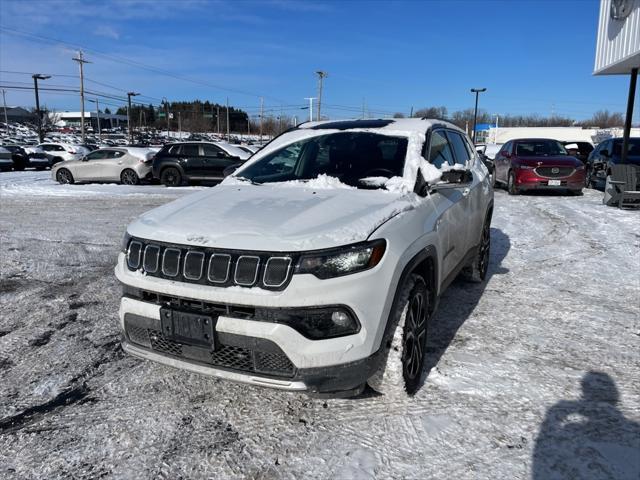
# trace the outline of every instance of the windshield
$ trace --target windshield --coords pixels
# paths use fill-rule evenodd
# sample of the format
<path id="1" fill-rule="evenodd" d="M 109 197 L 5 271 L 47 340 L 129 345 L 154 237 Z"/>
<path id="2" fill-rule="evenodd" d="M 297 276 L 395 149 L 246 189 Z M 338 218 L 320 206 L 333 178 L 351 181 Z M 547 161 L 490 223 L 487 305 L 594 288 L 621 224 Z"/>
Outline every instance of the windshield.
<path id="1" fill-rule="evenodd" d="M 337 178 L 343 183 L 360 188 L 370 188 L 375 185 L 381 186 L 381 182 L 362 181 L 366 178 L 379 177 L 390 178 L 396 176 L 402 176 L 407 148 L 407 138 L 390 136 L 364 132 L 339 132 L 306 139 L 290 144 L 258 160 L 238 173 L 238 177 L 257 183 L 266 183 L 313 179 L 323 174 Z"/>
<path id="2" fill-rule="evenodd" d="M 561 155 L 568 155 L 566 150 L 558 141 L 552 140 L 533 140 L 529 141 L 518 142 L 516 145 L 516 156 L 535 157 L 541 157 Z"/>

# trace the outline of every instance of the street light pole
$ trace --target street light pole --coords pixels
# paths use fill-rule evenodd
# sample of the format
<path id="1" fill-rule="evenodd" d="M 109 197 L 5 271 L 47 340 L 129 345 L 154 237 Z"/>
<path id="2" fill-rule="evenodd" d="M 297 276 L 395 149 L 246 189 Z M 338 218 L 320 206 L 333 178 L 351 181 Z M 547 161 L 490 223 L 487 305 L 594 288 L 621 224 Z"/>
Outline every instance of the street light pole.
<path id="1" fill-rule="evenodd" d="M 474 144 L 475 144 L 476 138 L 477 114 L 478 108 L 478 101 L 479 93 L 485 92 L 488 89 L 484 88 L 478 89 L 472 88 L 470 92 L 475 93 L 475 106 L 474 113 L 473 132 L 472 139 Z"/>
<path id="2" fill-rule="evenodd" d="M 88 99 L 89 102 L 97 104 L 96 105 L 97 124 L 98 132 L 99 142 L 102 143 L 101 130 L 100 118 L 99 107 L 99 101 L 97 98 L 94 100 Z"/>
<path id="3" fill-rule="evenodd" d="M 131 122 L 131 110 L 132 106 L 131 101 L 131 97 L 140 95 L 139 93 L 131 92 L 127 92 L 128 102 L 128 110 L 127 114 L 128 118 L 129 144 L 133 144 L 133 134 Z"/>
<path id="4" fill-rule="evenodd" d="M 37 117 L 39 141 L 41 144 L 44 140 L 42 129 L 42 117 L 40 109 L 39 99 L 38 84 L 38 80 L 46 80 L 52 76 L 38 74 L 34 74 L 32 77 L 34 81 L 34 85 L 36 106 L 36 113 Z"/>

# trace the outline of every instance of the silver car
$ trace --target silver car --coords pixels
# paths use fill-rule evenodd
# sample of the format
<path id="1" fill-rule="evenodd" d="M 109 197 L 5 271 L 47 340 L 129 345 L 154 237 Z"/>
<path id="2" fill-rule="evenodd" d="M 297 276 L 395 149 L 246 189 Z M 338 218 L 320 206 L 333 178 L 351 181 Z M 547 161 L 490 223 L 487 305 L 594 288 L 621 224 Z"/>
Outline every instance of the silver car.
<path id="1" fill-rule="evenodd" d="M 136 185 L 151 175 L 152 161 L 155 151 L 144 148 L 122 147 L 98 149 L 77 160 L 64 161 L 56 164 L 52 167 L 52 178 L 62 184 L 68 184 L 78 182 L 118 182 L 128 185 Z"/>

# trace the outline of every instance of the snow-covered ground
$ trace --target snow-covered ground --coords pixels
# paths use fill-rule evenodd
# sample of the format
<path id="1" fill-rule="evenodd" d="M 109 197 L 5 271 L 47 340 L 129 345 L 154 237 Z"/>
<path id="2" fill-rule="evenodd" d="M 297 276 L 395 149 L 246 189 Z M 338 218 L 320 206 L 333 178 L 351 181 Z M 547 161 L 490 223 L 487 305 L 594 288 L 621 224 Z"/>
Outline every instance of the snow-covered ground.
<path id="1" fill-rule="evenodd" d="M 366 395 L 351 400 L 317 400 L 303 395 L 223 382 L 124 356 L 118 342 L 117 311 L 120 290 L 112 272 L 125 224 L 142 212 L 197 189 L 108 185 L 60 186 L 49 180 L 49 172 L 0 173 L 0 478 L 314 478 L 519 479 L 592 478 L 639 479 L 640 470 L 640 213 L 603 207 L 600 193 L 589 189 L 583 197 L 536 195 L 510 197 L 498 190 L 492 230 L 492 252 L 488 283 L 477 286 L 456 281 L 442 298 L 438 313 L 430 324 L 426 382 L 415 397 Z"/>

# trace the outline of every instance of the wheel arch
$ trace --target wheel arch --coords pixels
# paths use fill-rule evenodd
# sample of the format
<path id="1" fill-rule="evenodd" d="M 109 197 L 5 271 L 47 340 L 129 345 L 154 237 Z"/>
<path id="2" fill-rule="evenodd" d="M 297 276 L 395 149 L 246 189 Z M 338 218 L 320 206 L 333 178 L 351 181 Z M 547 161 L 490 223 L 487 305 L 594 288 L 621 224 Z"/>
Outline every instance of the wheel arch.
<path id="1" fill-rule="evenodd" d="M 183 168 L 179 163 L 180 162 L 175 162 L 171 161 L 173 162 L 167 162 L 163 164 L 160 165 L 158 172 L 158 179 L 160 179 L 163 173 L 167 168 L 171 168 L 172 167 L 177 169 L 183 178 L 187 176 Z"/>

